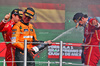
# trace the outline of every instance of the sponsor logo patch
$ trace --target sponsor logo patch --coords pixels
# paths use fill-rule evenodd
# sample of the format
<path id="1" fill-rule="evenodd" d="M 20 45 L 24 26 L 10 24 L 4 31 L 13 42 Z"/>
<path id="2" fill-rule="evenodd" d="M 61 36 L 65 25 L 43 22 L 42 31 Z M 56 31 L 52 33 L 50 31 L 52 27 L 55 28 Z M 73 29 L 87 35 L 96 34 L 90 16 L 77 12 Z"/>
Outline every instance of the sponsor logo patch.
<path id="1" fill-rule="evenodd" d="M 13 34 L 17 33 L 15 32 L 11 33 Z"/>
<path id="2" fill-rule="evenodd" d="M 33 29 L 30 29 L 30 31 L 33 31 Z"/>
<path id="3" fill-rule="evenodd" d="M 13 29 L 12 31 L 17 31 L 17 29 Z"/>
<path id="4" fill-rule="evenodd" d="M 12 39 L 16 39 L 16 37 L 12 37 Z"/>
<path id="5" fill-rule="evenodd" d="M 24 31 L 28 31 L 28 29 L 24 29 Z"/>
<path id="6" fill-rule="evenodd" d="M 25 36 L 22 38 L 33 38 L 33 36 Z"/>
<path id="7" fill-rule="evenodd" d="M 12 44 L 16 43 L 16 39 L 13 39 L 11 40 Z"/>

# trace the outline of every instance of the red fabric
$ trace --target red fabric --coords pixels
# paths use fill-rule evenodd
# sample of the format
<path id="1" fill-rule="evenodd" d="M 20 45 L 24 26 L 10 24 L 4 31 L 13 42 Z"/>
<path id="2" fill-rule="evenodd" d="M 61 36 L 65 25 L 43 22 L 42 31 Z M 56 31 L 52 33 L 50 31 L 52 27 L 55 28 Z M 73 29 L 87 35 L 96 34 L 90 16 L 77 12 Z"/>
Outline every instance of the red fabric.
<path id="1" fill-rule="evenodd" d="M 99 52 L 99 48 L 95 47 L 89 47 L 87 50 L 86 48 L 84 52 L 85 58 L 85 64 L 88 65 L 97 66 L 98 60 L 99 62 L 99 57 L 100 53 Z"/>
<path id="2" fill-rule="evenodd" d="M 99 40 L 97 38 L 98 35 L 97 36 L 96 31 L 98 31 L 99 29 L 96 27 L 92 25 L 92 21 L 95 19 L 91 19 L 87 25 L 86 24 L 84 35 L 85 39 L 86 37 L 85 41 L 86 39 L 85 44 L 90 45 L 96 45 L 91 47 L 87 46 L 85 46 L 84 55 L 85 53 L 85 63 L 86 65 L 90 65 L 97 66 L 97 62 L 98 64 L 100 54 L 99 53 L 99 47 L 94 47 L 97 46 L 99 46 Z M 100 31 L 98 33 L 99 35 Z"/>
<path id="3" fill-rule="evenodd" d="M 2 26 L 2 28 L 0 28 L 0 32 L 2 32 L 3 37 L 5 41 L 6 42 L 11 42 L 11 36 L 12 28 L 15 23 L 14 22 L 10 20 L 10 21 L 5 24 L 1 22 L 0 26 Z M 15 56 L 14 58 L 15 54 L 14 56 L 15 52 L 15 47 L 11 45 L 13 44 L 10 43 L 6 43 L 6 48 L 7 47 L 6 51 L 5 60 L 8 61 L 14 61 L 15 60 Z M 7 66 L 16 66 L 16 63 L 15 62 L 9 63 L 7 61 Z"/>
<path id="4" fill-rule="evenodd" d="M 4 40 L 8 42 L 11 41 L 11 33 L 12 27 L 15 23 L 14 22 L 10 20 L 10 21 L 5 24 L 6 25 L 2 24 L 4 23 L 0 24 L 1 27 L 3 25 L 4 26 L 2 30 L 1 28 L 0 31 L 1 32 L 2 32 Z"/>
<path id="5" fill-rule="evenodd" d="M 1 42 L 3 43 L 0 43 L 0 48 L 1 46 L 0 51 L 0 57 L 5 57 L 6 49 L 6 47 L 5 42 Z"/>
<path id="6" fill-rule="evenodd" d="M 10 44 L 5 45 L 7 46 L 7 51 L 5 56 L 5 60 L 8 61 L 15 61 L 15 48 L 16 47 L 12 46 L 12 44 L 8 43 Z M 17 66 L 15 62 L 6 62 L 7 64 L 7 66 Z"/>
<path id="7" fill-rule="evenodd" d="M 6 23 L 0 22 L 0 29 L 1 31 L 4 27 Z"/>

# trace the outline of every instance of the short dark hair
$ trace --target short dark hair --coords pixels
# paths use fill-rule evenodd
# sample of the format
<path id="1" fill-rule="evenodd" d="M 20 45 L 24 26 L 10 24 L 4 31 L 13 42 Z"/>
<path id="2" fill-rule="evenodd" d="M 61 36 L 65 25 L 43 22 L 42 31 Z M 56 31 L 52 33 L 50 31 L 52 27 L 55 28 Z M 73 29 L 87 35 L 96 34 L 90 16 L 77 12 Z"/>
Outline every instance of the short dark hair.
<path id="1" fill-rule="evenodd" d="M 81 17 L 88 18 L 87 14 L 84 14 L 80 12 L 81 13 L 76 13 L 73 18 L 73 21 L 77 21 L 77 22 L 81 20 L 83 18 Z"/>
<path id="2" fill-rule="evenodd" d="M 24 16 L 23 15 L 23 11 L 20 9 L 14 9 L 11 13 L 10 19 L 11 18 L 12 20 L 12 14 L 16 15 L 14 16 L 18 15 L 20 17 Z"/>
<path id="3" fill-rule="evenodd" d="M 84 18 L 88 18 L 88 15 L 86 14 L 84 14 Z"/>

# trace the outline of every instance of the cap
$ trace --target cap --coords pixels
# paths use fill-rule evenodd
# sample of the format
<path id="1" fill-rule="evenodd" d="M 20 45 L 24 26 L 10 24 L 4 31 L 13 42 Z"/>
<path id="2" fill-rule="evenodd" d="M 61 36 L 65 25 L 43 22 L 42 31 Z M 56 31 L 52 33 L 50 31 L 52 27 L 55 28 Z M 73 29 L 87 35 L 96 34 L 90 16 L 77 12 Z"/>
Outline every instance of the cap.
<path id="1" fill-rule="evenodd" d="M 73 20 L 75 23 L 79 22 L 84 15 L 83 13 L 76 13 L 73 18 Z"/>
<path id="2" fill-rule="evenodd" d="M 32 18 L 33 18 L 33 17 L 35 14 L 35 10 L 33 8 L 27 7 L 29 8 L 25 9 L 24 14 L 29 17 Z"/>
<path id="3" fill-rule="evenodd" d="M 23 15 L 23 11 L 20 9 L 15 9 L 11 12 L 11 16 L 12 14 L 19 15 L 21 18 Z"/>

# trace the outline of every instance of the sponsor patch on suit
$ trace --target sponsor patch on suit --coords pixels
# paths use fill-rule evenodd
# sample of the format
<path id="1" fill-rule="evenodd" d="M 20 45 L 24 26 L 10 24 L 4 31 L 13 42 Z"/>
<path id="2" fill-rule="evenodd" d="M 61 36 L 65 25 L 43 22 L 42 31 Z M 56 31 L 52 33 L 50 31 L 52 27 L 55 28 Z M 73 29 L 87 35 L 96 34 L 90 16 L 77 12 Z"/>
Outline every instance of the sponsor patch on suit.
<path id="1" fill-rule="evenodd" d="M 17 33 L 15 32 L 11 33 L 13 34 Z"/>
<path id="2" fill-rule="evenodd" d="M 33 29 L 30 29 L 30 31 L 33 31 Z"/>
<path id="3" fill-rule="evenodd" d="M 13 29 L 12 31 L 17 31 L 17 29 Z"/>
<path id="4" fill-rule="evenodd" d="M 16 39 L 16 37 L 12 37 L 12 39 Z"/>
<path id="5" fill-rule="evenodd" d="M 24 29 L 24 31 L 28 31 L 28 29 Z"/>

